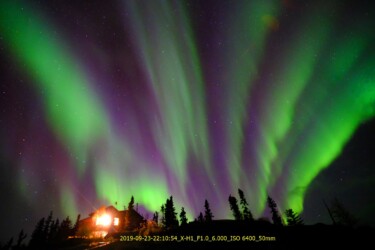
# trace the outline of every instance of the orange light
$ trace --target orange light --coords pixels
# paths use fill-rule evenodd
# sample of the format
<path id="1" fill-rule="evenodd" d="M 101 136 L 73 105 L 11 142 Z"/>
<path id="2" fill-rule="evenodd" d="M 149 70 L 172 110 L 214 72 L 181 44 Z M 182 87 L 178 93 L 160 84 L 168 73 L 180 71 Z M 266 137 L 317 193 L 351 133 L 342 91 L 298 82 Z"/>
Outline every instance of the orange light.
<path id="1" fill-rule="evenodd" d="M 107 214 L 103 214 L 103 215 L 97 217 L 96 221 L 96 225 L 102 226 L 106 227 L 110 225 L 112 220 L 111 216 Z"/>
<path id="2" fill-rule="evenodd" d="M 114 218 L 114 223 L 113 221 L 114 226 L 118 226 L 119 224 L 119 218 Z"/>

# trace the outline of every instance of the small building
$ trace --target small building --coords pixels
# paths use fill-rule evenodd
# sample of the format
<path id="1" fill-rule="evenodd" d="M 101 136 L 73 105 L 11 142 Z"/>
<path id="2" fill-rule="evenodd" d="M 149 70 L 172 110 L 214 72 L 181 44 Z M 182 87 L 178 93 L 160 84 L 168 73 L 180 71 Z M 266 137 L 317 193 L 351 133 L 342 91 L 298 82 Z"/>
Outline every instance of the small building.
<path id="1" fill-rule="evenodd" d="M 81 237 L 98 238 L 107 236 L 108 234 L 119 233 L 124 233 L 134 231 L 140 229 L 145 220 L 137 211 L 133 209 L 120 211 L 111 205 L 107 207 L 101 207 L 96 211 L 90 214 L 88 218 L 85 218 L 79 221 L 78 228 L 76 236 Z"/>

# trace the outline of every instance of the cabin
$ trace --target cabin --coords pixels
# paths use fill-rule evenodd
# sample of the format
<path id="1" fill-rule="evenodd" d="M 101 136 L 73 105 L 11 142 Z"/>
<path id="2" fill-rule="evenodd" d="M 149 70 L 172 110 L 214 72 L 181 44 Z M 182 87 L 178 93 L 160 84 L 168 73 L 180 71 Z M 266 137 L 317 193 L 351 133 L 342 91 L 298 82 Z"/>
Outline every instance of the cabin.
<path id="1" fill-rule="evenodd" d="M 146 222 L 144 218 L 134 209 L 120 211 L 111 205 L 107 207 L 101 207 L 96 211 L 90 214 L 88 218 L 85 218 L 79 221 L 78 225 L 78 229 L 76 235 L 77 237 L 94 238 L 102 238 L 112 234 L 121 233 L 131 232 L 140 229 L 142 225 Z"/>

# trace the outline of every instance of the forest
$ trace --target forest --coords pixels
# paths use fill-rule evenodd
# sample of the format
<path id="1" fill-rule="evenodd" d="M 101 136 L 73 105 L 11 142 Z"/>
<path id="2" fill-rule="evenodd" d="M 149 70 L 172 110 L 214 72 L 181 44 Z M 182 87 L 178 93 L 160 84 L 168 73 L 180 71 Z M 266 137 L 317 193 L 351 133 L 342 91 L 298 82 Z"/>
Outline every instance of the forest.
<path id="1" fill-rule="evenodd" d="M 361 224 L 344 206 L 337 198 L 328 205 L 324 200 L 323 202 L 332 221 L 330 225 L 320 223 L 313 225 L 305 225 L 302 216 L 291 209 L 280 211 L 275 200 L 268 196 L 267 203 L 270 217 L 254 218 L 247 200 L 243 191 L 238 188 L 238 197 L 229 195 L 228 200 L 228 206 L 232 213 L 233 218 L 225 220 L 216 220 L 207 198 L 202 207 L 203 211 L 198 214 L 194 220 L 190 221 L 183 206 L 178 213 L 171 195 L 161 206 L 160 210 L 153 213 L 152 219 L 145 219 L 146 216 L 140 216 L 141 220 L 135 218 L 131 212 L 138 215 L 133 195 L 124 211 L 124 224 L 114 230 L 113 226 L 106 227 L 106 234 L 101 237 L 93 236 L 88 232 L 80 233 L 83 221 L 79 214 L 73 222 L 69 216 L 60 221 L 59 218 L 53 218 L 53 212 L 39 220 L 30 236 L 30 240 L 26 243 L 27 235 L 22 229 L 16 239 L 12 238 L 4 244 L 0 245 L 1 249 L 91 249 L 95 248 L 106 249 L 149 249 L 157 247 L 163 247 L 163 249 L 175 249 L 177 246 L 182 249 L 189 249 L 196 246 L 222 248 L 234 247 L 238 248 L 254 246 L 258 249 L 269 249 L 282 247 L 297 248 L 302 241 L 311 244 L 317 244 L 331 242 L 337 246 L 349 243 L 364 244 L 371 239 L 371 235 L 375 232 L 373 228 Z M 98 230 L 98 223 L 92 227 L 93 231 Z M 88 219 L 95 218 L 93 212 Z M 117 210 L 113 206 L 108 207 Z"/>

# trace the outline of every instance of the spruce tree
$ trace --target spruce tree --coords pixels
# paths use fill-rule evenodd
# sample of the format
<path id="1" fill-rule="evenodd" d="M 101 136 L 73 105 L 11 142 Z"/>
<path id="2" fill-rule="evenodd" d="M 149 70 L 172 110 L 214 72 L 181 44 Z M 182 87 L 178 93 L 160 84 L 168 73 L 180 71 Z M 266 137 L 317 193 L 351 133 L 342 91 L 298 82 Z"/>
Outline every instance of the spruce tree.
<path id="1" fill-rule="evenodd" d="M 156 210 L 153 215 L 153 220 L 157 225 L 158 223 L 158 218 L 159 214 Z"/>
<path id="2" fill-rule="evenodd" d="M 203 223 L 204 221 L 204 217 L 201 211 L 197 219 L 197 220 L 199 223 Z"/>
<path id="3" fill-rule="evenodd" d="M 232 211 L 233 215 L 235 219 L 236 220 L 242 220 L 242 215 L 240 211 L 237 203 L 237 199 L 234 197 L 230 195 L 228 201 L 229 199 L 230 208 Z"/>
<path id="4" fill-rule="evenodd" d="M 282 220 L 280 215 L 278 211 L 276 202 L 269 196 L 268 195 L 267 202 L 269 207 L 271 211 L 272 218 L 273 224 L 278 226 L 282 226 Z"/>
<path id="5" fill-rule="evenodd" d="M 166 226 L 166 218 L 165 220 L 166 216 L 165 206 L 164 203 L 161 207 L 161 216 L 162 214 L 161 221 L 161 225 L 164 229 Z"/>
<path id="6" fill-rule="evenodd" d="M 76 219 L 76 221 L 73 227 L 72 231 L 72 235 L 76 235 L 78 231 L 79 227 L 79 223 L 81 215 L 79 213 Z"/>
<path id="7" fill-rule="evenodd" d="M 213 215 L 209 206 L 209 204 L 206 198 L 205 202 L 205 206 L 204 204 L 205 209 L 205 213 L 204 217 L 206 222 L 211 222 L 214 216 Z"/>
<path id="8" fill-rule="evenodd" d="M 181 211 L 179 216 L 180 218 L 180 226 L 184 226 L 187 225 L 187 220 L 188 222 L 186 215 L 186 213 L 183 206 L 181 209 Z"/>
<path id="9" fill-rule="evenodd" d="M 171 195 L 169 199 L 167 199 L 165 207 L 165 224 L 167 229 L 172 228 L 174 228 L 178 226 L 177 213 L 175 212 L 174 201 L 173 203 L 173 198 Z"/>
<path id="10" fill-rule="evenodd" d="M 52 243 L 56 242 L 56 240 L 58 235 L 58 231 L 60 226 L 59 224 L 59 220 L 58 218 L 53 222 L 51 224 L 50 233 L 48 239 L 48 244 L 54 244 Z"/>
<path id="11" fill-rule="evenodd" d="M 45 219 L 45 224 L 43 230 L 43 244 L 46 244 L 48 240 L 50 232 L 51 223 L 53 222 L 52 217 L 53 217 L 53 213 L 51 210 L 50 212 L 46 220 Z"/>
<path id="12" fill-rule="evenodd" d="M 27 234 L 25 234 L 23 230 L 21 230 L 18 236 L 17 243 L 17 244 L 14 249 L 20 249 L 22 245 L 22 247 L 23 249 L 24 247 L 22 243 L 23 241 L 27 236 Z"/>
<path id="13" fill-rule="evenodd" d="M 243 218 L 245 221 L 253 221 L 254 219 L 252 214 L 249 208 L 248 209 L 248 204 L 244 195 L 243 191 L 240 189 L 238 189 L 238 191 L 240 199 L 240 204 L 242 208 L 242 212 Z"/>
<path id="14" fill-rule="evenodd" d="M 303 225 L 304 224 L 302 219 L 299 214 L 295 213 L 292 209 L 287 209 L 285 212 L 285 214 L 287 218 L 287 222 L 289 226 Z"/>
<path id="15" fill-rule="evenodd" d="M 43 218 L 39 220 L 34 230 L 31 235 L 31 240 L 30 238 L 29 246 L 31 249 L 42 248 L 43 246 L 43 241 L 44 237 L 43 232 L 45 225 L 45 219 L 43 216 Z"/>
<path id="16" fill-rule="evenodd" d="M 71 234 L 72 227 L 72 223 L 68 215 L 61 223 L 61 224 L 58 230 L 57 236 L 57 240 L 59 241 L 63 241 L 67 239 Z"/>
<path id="17" fill-rule="evenodd" d="M 131 196 L 131 199 L 129 203 L 128 204 L 128 208 L 126 212 L 125 213 L 125 228 L 129 230 L 133 229 L 133 223 L 131 214 L 133 213 L 134 207 L 134 198 L 135 197 Z"/>
<path id="18" fill-rule="evenodd" d="M 353 227 L 358 223 L 358 219 L 346 209 L 342 203 L 336 198 L 335 198 L 332 203 L 331 209 L 332 213 L 332 215 L 337 224 L 342 225 Z"/>
<path id="19" fill-rule="evenodd" d="M 128 210 L 133 210 L 134 208 L 134 198 L 135 197 L 131 196 L 131 199 L 128 205 Z"/>

